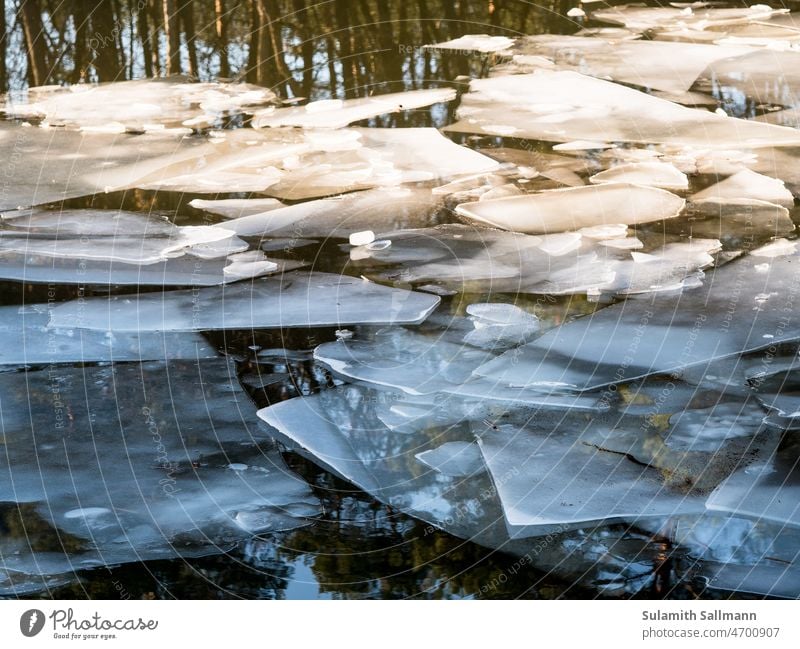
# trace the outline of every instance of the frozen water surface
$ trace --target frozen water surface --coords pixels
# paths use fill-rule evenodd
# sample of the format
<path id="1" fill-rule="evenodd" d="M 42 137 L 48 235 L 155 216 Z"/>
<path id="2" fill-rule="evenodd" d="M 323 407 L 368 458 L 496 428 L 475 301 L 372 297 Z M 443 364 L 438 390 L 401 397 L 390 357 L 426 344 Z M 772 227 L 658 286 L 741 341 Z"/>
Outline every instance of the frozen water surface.
<path id="1" fill-rule="evenodd" d="M 455 35 L 434 27 L 425 56 L 425 90 L 405 77 L 416 69 L 404 64 L 393 79 L 373 79 L 361 60 L 357 88 L 321 93 L 319 75 L 299 94 L 298 78 L 270 89 L 237 82 L 165 79 L 33 88 L 6 98 L 0 140 L 5 159 L 0 197 L 1 361 L 0 404 L 5 465 L 0 480 L 0 595 L 32 594 L 76 583 L 75 571 L 158 559 L 187 560 L 229 553 L 278 575 L 289 574 L 280 540 L 321 584 L 324 544 L 431 548 L 442 543 L 485 555 L 472 541 L 595 596 L 680 593 L 673 584 L 760 595 L 798 597 L 797 431 L 800 427 L 797 307 L 799 286 L 795 199 L 800 194 L 797 62 L 800 27 L 791 13 L 768 7 L 701 5 L 603 7 L 590 3 L 566 13 L 585 27 L 572 35 Z"/>

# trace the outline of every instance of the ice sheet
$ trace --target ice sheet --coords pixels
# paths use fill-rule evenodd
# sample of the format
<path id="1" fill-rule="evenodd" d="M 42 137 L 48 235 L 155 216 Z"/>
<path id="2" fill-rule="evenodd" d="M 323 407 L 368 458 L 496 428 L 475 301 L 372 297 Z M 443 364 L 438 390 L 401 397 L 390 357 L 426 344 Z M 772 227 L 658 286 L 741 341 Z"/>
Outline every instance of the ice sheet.
<path id="1" fill-rule="evenodd" d="M 52 308 L 50 324 L 56 327 L 73 327 L 114 331 L 181 331 L 326 326 L 340 326 L 352 324 L 397 324 L 422 322 L 440 302 L 439 296 L 384 287 L 362 279 L 324 273 L 293 272 L 274 277 L 235 283 L 228 286 L 92 299 L 60 304 Z"/>
<path id="2" fill-rule="evenodd" d="M 470 85 L 471 91 L 463 96 L 458 113 L 459 121 L 444 129 L 449 132 L 462 132 L 560 142 L 579 140 L 611 142 L 656 143 L 714 149 L 724 149 L 732 146 L 750 148 L 755 147 L 800 145 L 800 133 L 794 129 L 738 119 L 678 105 L 617 84 L 569 71 L 538 70 L 534 73 L 473 80 Z"/>

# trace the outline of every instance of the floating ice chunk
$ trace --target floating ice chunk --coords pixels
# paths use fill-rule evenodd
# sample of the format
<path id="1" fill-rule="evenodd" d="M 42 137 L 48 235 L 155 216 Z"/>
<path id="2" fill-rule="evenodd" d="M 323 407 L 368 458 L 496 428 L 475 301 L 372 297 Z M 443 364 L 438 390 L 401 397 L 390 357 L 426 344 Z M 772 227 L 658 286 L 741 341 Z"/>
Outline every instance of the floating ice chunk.
<path id="1" fill-rule="evenodd" d="M 514 40 L 510 38 L 501 36 L 492 36 L 485 34 L 475 34 L 473 35 L 467 35 L 445 42 L 432 45 L 425 45 L 426 48 L 447 50 L 470 51 L 485 53 L 499 52 L 507 49 L 514 44 Z"/>
<path id="2" fill-rule="evenodd" d="M 794 205 L 794 197 L 786 188 L 781 180 L 762 175 L 748 169 L 743 169 L 730 177 L 695 194 L 690 198 L 694 201 L 705 199 L 712 199 L 722 203 L 727 199 L 754 199 L 780 205 L 791 209 Z"/>
<path id="3" fill-rule="evenodd" d="M 518 186 L 512 183 L 508 183 L 500 186 L 494 187 L 481 194 L 479 198 L 480 201 L 487 200 L 491 200 L 495 199 L 521 195 L 524 193 Z"/>
<path id="4" fill-rule="evenodd" d="M 683 236 L 717 238 L 730 248 L 738 250 L 746 250 L 756 248 L 770 239 L 791 233 L 796 229 L 788 210 L 782 206 L 753 199 L 705 199 L 688 204 L 682 218 L 663 223 L 663 229 L 667 232 L 679 234 Z"/>
<path id="5" fill-rule="evenodd" d="M 547 525 L 622 518 L 631 521 L 646 517 L 699 513 L 705 510 L 703 498 L 681 493 L 666 486 L 657 471 L 634 463 L 622 455 L 601 451 L 575 440 L 573 436 L 565 434 L 561 428 L 549 426 L 551 418 L 537 418 L 529 426 L 519 427 L 513 424 L 504 424 L 488 427 L 484 424 L 475 427 L 483 457 L 496 485 L 506 518 L 511 525 Z"/>
<path id="6" fill-rule="evenodd" d="M 359 246 L 366 245 L 371 243 L 375 240 L 375 236 L 374 232 L 370 230 L 353 233 L 349 236 L 349 244 L 352 246 Z"/>
<path id="7" fill-rule="evenodd" d="M 341 238 L 367 230 L 389 230 L 406 227 L 423 227 L 431 223 L 440 206 L 440 200 L 427 189 L 398 187 L 362 191 L 335 197 L 310 201 L 233 219 L 222 223 L 219 227 L 232 230 L 241 236 L 266 235 L 279 236 Z"/>
<path id="8" fill-rule="evenodd" d="M 795 526 L 800 525 L 800 509 L 798 505 L 800 494 L 797 472 L 797 443 L 787 442 L 781 448 L 761 453 L 755 462 L 746 462 L 713 492 L 708 498 L 707 507 L 712 510 L 726 512 L 739 516 L 747 516 Z"/>
<path id="9" fill-rule="evenodd" d="M 671 190 L 686 190 L 688 186 L 688 179 L 686 175 L 669 163 L 657 162 L 642 162 L 620 165 L 594 175 L 590 179 L 591 184 L 599 184 L 613 182 L 629 183 Z"/>
<path id="10" fill-rule="evenodd" d="M 464 442 L 447 442 L 438 447 L 415 455 L 418 460 L 432 469 L 447 476 L 458 477 L 469 476 L 484 469 L 484 464 L 477 444 Z"/>
<path id="11" fill-rule="evenodd" d="M 114 332 L 94 331 L 66 328 L 48 328 L 48 305 L 35 305 L 30 307 L 0 306 L 0 331 L 5 342 L 0 351 L 0 365 L 53 365 L 61 363 L 90 363 L 94 362 L 214 358 L 218 355 L 202 336 L 186 333 L 134 332 Z"/>
<path id="12" fill-rule="evenodd" d="M 500 303 L 475 303 L 467 306 L 466 311 L 475 321 L 489 324 L 538 326 L 538 318 L 534 315 L 512 304 Z"/>
<path id="13" fill-rule="evenodd" d="M 515 129 L 514 137 L 557 142 L 570 142 L 576 140 L 615 142 L 656 143 L 714 149 L 730 148 L 733 141 L 741 148 L 800 145 L 800 132 L 794 129 L 727 117 L 678 105 L 623 86 L 569 71 L 538 70 L 532 74 L 518 75 L 472 80 L 471 91 L 463 96 L 458 114 L 460 121 L 445 128 L 447 132 L 490 133 L 488 126 L 500 121 Z"/>
<path id="14" fill-rule="evenodd" d="M 50 326 L 121 331 L 184 331 L 350 325 L 355 324 L 397 324 L 422 322 L 435 308 L 441 299 L 433 295 L 383 287 L 366 280 L 324 273 L 293 272 L 252 282 L 238 283 L 222 287 L 90 299 L 60 304 L 51 310 Z"/>
<path id="15" fill-rule="evenodd" d="M 722 46 L 710 44 L 679 43 L 655 40 L 631 40 L 626 32 L 623 39 L 600 35 L 593 38 L 546 34 L 519 38 L 511 49 L 514 54 L 514 67 L 528 72 L 530 55 L 545 57 L 560 69 L 569 69 L 595 77 L 673 93 L 686 92 L 710 64 L 719 60 L 752 52 L 747 46 Z"/>
<path id="16" fill-rule="evenodd" d="M 578 234 L 585 238 L 602 241 L 615 240 L 619 238 L 625 238 L 628 230 L 628 225 L 619 223 L 606 224 L 586 227 L 578 229 Z"/>
<path id="17" fill-rule="evenodd" d="M 0 199 L 0 210 L 10 210 L 103 192 L 113 181 L 112 174 L 116 174 L 118 169 L 143 164 L 142 160 L 161 156 L 174 159 L 191 145 L 164 134 L 129 136 L 107 135 L 99 134 L 87 137 L 78 132 L 55 129 L 24 128 L 12 122 L 0 120 L 0 149 L 18 154 L 13 165 L 7 165 L 4 172 L 7 183 Z"/>
<path id="18" fill-rule="evenodd" d="M 197 255 L 212 258 L 223 256 L 228 252 L 215 245 L 234 236 L 233 231 L 207 226 L 175 226 L 164 220 L 134 213 L 96 210 L 71 210 L 61 214 L 35 213 L 3 219 L 0 231 L 0 250 L 5 253 L 62 258 L 79 258 L 87 260 L 103 260 L 145 264 L 155 263 L 180 254 L 196 246 Z M 240 240 L 237 245 L 228 241 L 227 248 L 233 245 L 233 251 L 242 250 Z M 204 251 L 202 246 L 212 245 Z"/>
<path id="19" fill-rule="evenodd" d="M 610 183 L 589 187 L 581 187 L 548 191 L 524 196 L 462 204 L 455 209 L 458 214 L 497 227 L 532 234 L 559 232 L 606 224 L 635 224 L 672 218 L 680 214 L 685 201 L 672 193 L 657 188 L 618 183 Z"/>
<path id="20" fill-rule="evenodd" d="M 602 245 L 612 248 L 622 250 L 635 250 L 644 247 L 644 245 L 642 241 L 635 237 L 627 237 L 620 239 L 605 239 L 598 242 Z"/>
<path id="21" fill-rule="evenodd" d="M 613 145 L 606 142 L 583 140 L 577 140 L 553 146 L 553 151 L 586 151 L 601 150 L 613 148 Z"/>
<path id="22" fill-rule="evenodd" d="M 775 258 L 793 255 L 796 251 L 797 243 L 794 241 L 790 241 L 784 238 L 779 238 L 774 241 L 751 251 L 750 254 L 755 257 Z"/>
<path id="23" fill-rule="evenodd" d="M 75 210 L 55 211 L 31 210 L 15 210 L 0 214 L 0 224 L 3 232 L 12 232 L 54 236 L 71 235 L 90 235 L 96 237 L 121 237 L 139 235 L 147 235 L 152 237 L 171 236 L 179 229 L 165 217 L 135 212 L 108 210 Z"/>
<path id="24" fill-rule="evenodd" d="M 440 339 L 436 336 L 423 336 L 401 329 L 390 329 L 376 334 L 374 341 L 340 341 L 322 344 L 315 349 L 314 359 L 339 375 L 359 381 L 400 390 L 411 395 L 423 395 L 441 392 L 448 386 L 457 386 L 469 379 L 473 370 L 491 357 L 489 353 L 464 345 Z"/>
<path id="25" fill-rule="evenodd" d="M 234 255 L 229 258 L 230 262 L 223 270 L 224 276 L 230 280 L 248 279 L 262 276 L 277 271 L 279 267 L 278 263 L 268 260 L 261 251 L 253 251 Z"/>
<path id="26" fill-rule="evenodd" d="M 433 104 L 452 101 L 456 96 L 456 90 L 449 88 L 440 88 L 408 91 L 346 100 L 325 100 L 311 103 L 305 106 L 281 108 L 256 113 L 252 120 L 253 127 L 258 128 L 288 126 L 306 128 L 341 128 L 355 122 L 386 114 L 425 107 Z"/>
<path id="27" fill-rule="evenodd" d="M 784 13 L 788 13 L 789 9 L 774 9 L 766 5 L 757 4 L 750 7 L 723 8 L 705 7 L 687 13 L 684 7 L 665 6 L 651 7 L 640 5 L 625 5 L 618 7 L 600 8 L 590 12 L 593 19 L 639 31 L 686 26 L 696 30 L 700 30 L 765 20 Z"/>
<path id="28" fill-rule="evenodd" d="M 233 264 L 232 257 L 206 259 L 185 255 L 146 265 L 104 260 L 91 260 L 79 257 L 58 258 L 46 256 L 34 256 L 16 253 L 6 253 L 0 256 L 0 278 L 28 283 L 40 283 L 113 286 L 118 285 L 159 286 L 211 286 L 223 284 L 237 279 L 230 268 L 226 273 L 226 268 Z M 276 260 L 273 268 L 272 262 L 262 265 L 258 270 L 259 275 L 293 270 L 305 266 L 303 262 L 287 260 Z"/>
<path id="29" fill-rule="evenodd" d="M 539 321 L 537 317 L 511 304 L 495 303 L 478 303 L 467 306 L 466 310 L 473 322 L 475 329 L 464 336 L 464 342 L 474 346 L 486 349 L 490 349 L 521 344 L 539 330 Z"/>
<path id="30" fill-rule="evenodd" d="M 546 386 L 558 383 L 580 390 L 592 389 L 653 374 L 678 372 L 681 368 L 695 366 L 699 369 L 709 362 L 800 338 L 800 323 L 793 316 L 787 316 L 779 300 L 769 300 L 755 309 L 752 298 L 761 293 L 791 294 L 796 281 L 797 255 L 791 254 L 772 258 L 768 272 L 761 273 L 756 270 L 763 258 L 748 256 L 724 265 L 707 276 L 701 287 L 678 294 L 631 300 L 605 308 L 590 316 L 565 324 L 479 368 L 476 374 L 489 380 L 517 386 Z M 774 338 L 764 339 L 763 333 L 773 334 Z"/>
<path id="31" fill-rule="evenodd" d="M 260 410 L 259 417 L 276 430 L 279 439 L 325 468 L 357 485 L 381 501 L 456 535 L 490 547 L 503 547 L 510 552 L 525 552 L 526 544 L 512 540 L 508 536 L 552 532 L 553 528 L 544 527 L 533 530 L 507 528 L 487 473 L 482 470 L 472 474 L 469 480 L 423 469 L 415 456 L 450 442 L 473 442 L 470 433 L 459 427 L 452 426 L 431 430 L 426 417 L 399 434 L 389 428 L 376 414 L 389 403 L 394 404 L 403 397 L 392 392 L 378 391 L 355 385 L 349 385 L 331 389 L 310 397 L 291 399 Z"/>
<path id="32" fill-rule="evenodd" d="M 138 132 L 150 130 L 168 131 L 187 121 L 195 128 L 211 126 L 223 116 L 246 112 L 252 107 L 261 106 L 276 100 L 276 95 L 268 89 L 248 84 L 215 82 L 191 83 L 185 78 L 167 78 L 116 82 L 98 85 L 80 84 L 38 92 L 36 87 L 28 91 L 33 100 L 28 103 L 7 103 L 3 110 L 9 117 L 43 120 L 43 125 L 68 127 L 86 131 L 115 133 L 127 131 Z"/>
<path id="33" fill-rule="evenodd" d="M 272 210 L 284 207 L 284 204 L 273 198 L 258 198 L 254 199 L 230 199 L 214 200 L 194 199 L 188 204 L 192 207 L 221 216 L 227 219 L 233 219 L 266 212 Z"/>

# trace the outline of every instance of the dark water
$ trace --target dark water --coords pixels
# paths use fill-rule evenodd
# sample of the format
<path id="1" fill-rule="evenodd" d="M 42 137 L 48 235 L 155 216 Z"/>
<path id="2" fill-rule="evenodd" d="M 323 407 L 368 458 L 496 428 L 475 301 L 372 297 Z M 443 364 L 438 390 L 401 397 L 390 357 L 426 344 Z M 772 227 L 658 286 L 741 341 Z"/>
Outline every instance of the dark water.
<path id="1" fill-rule="evenodd" d="M 288 464 L 311 484 L 324 506 L 324 515 L 310 527 L 230 545 L 223 554 L 195 559 L 150 562 L 84 571 L 75 584 L 43 593 L 42 597 L 145 598 L 586 598 L 603 596 L 601 590 L 523 565 L 514 558 L 437 531 L 378 502 L 297 455 L 285 453 Z M 215 34 L 214 2 L 193 2 L 197 64 L 186 47 L 182 47 L 180 72 L 195 72 L 202 80 L 228 76 L 270 86 L 283 97 L 344 98 L 450 84 L 460 75 L 481 76 L 490 64 L 489 57 L 436 53 L 420 46 L 470 33 L 506 35 L 573 32 L 582 26 L 564 17 L 573 0 L 534 4 L 520 0 L 386 2 L 374 1 L 270 2 L 283 51 L 258 62 L 247 58 L 252 43 L 254 3 L 228 3 L 225 40 Z M 142 42 L 130 38 L 129 2 L 111 16 L 96 16 L 84 37 L 102 42 L 95 50 L 79 47 L 67 8 L 52 15 L 53 48 L 46 52 L 46 83 L 137 78 L 157 71 Z M 255 356 L 252 348 L 306 350 L 335 338 L 333 329 L 278 331 L 229 331 L 204 334 L 216 347 L 237 359 L 239 376 L 282 373 L 291 378 L 262 387 L 244 386 L 259 407 L 331 387 L 335 379 L 306 359 L 269 361 Z M 165 211 L 180 225 L 208 221 L 207 217 L 187 205 L 194 195 L 134 190 L 68 201 L 62 206 Z M 665 562 L 654 566 L 651 584 L 634 596 L 682 598 L 722 596 L 703 590 L 703 584 L 683 579 L 692 562 L 664 544 Z M 69 539 L 59 536 L 30 507 L 0 504 L 0 534 L 25 538 L 40 552 L 69 548 Z M 452 120 L 457 101 L 446 107 L 438 106 L 369 120 L 368 126 L 442 126 Z M 335 241 L 317 248 L 276 253 L 286 258 L 314 259 L 314 270 L 357 274 Z M 19 25 L 5 41 L 8 65 L 1 80 L 13 90 L 21 90 L 33 79 L 20 46 Z M 554 323 L 597 308 L 580 297 L 541 304 L 536 314 Z M 0 285 L 0 304 L 46 302 L 48 287 L 5 282 Z M 462 314 L 465 304 L 493 297 L 461 294 L 445 299 L 443 309 Z M 67 300 L 79 294 L 108 293 L 108 288 L 58 287 L 55 300 Z M 457 141 L 476 147 L 519 146 L 518 142 L 496 138 L 464 138 Z M 119 43 L 102 38 L 118 27 Z M 218 198 L 251 196 L 231 193 Z M 162 51 L 158 66 L 166 67 Z"/>

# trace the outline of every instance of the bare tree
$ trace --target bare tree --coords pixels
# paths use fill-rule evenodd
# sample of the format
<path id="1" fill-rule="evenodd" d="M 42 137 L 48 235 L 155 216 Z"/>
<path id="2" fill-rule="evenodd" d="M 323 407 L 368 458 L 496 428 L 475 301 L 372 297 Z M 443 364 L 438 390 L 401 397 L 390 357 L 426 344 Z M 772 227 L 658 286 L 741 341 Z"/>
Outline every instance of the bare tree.
<path id="1" fill-rule="evenodd" d="M 179 19 L 175 4 L 175 0 L 162 0 L 163 14 L 163 22 L 166 38 L 166 74 L 181 74 L 180 55 L 180 42 Z"/>
<path id="2" fill-rule="evenodd" d="M 27 74 L 29 83 L 34 86 L 45 85 L 48 76 L 47 55 L 47 48 L 43 28 L 41 7 L 39 0 L 20 0 L 19 15 L 22 23 L 28 67 Z"/>
<path id="3" fill-rule="evenodd" d="M 6 62 L 8 37 L 5 11 L 6 9 L 5 0 L 0 0 L 0 92 L 5 92 L 8 86 L 7 71 L 7 66 Z"/>
<path id="4" fill-rule="evenodd" d="M 214 4 L 215 14 L 215 29 L 220 66 L 220 76 L 228 78 L 230 75 L 230 66 L 228 52 L 227 33 L 228 19 L 223 0 L 215 0 Z"/>
<path id="5" fill-rule="evenodd" d="M 179 21 L 185 37 L 189 65 L 188 74 L 198 77 L 199 73 L 197 51 L 196 43 L 197 39 L 194 22 L 194 16 L 192 0 L 182 0 L 178 9 Z"/>

